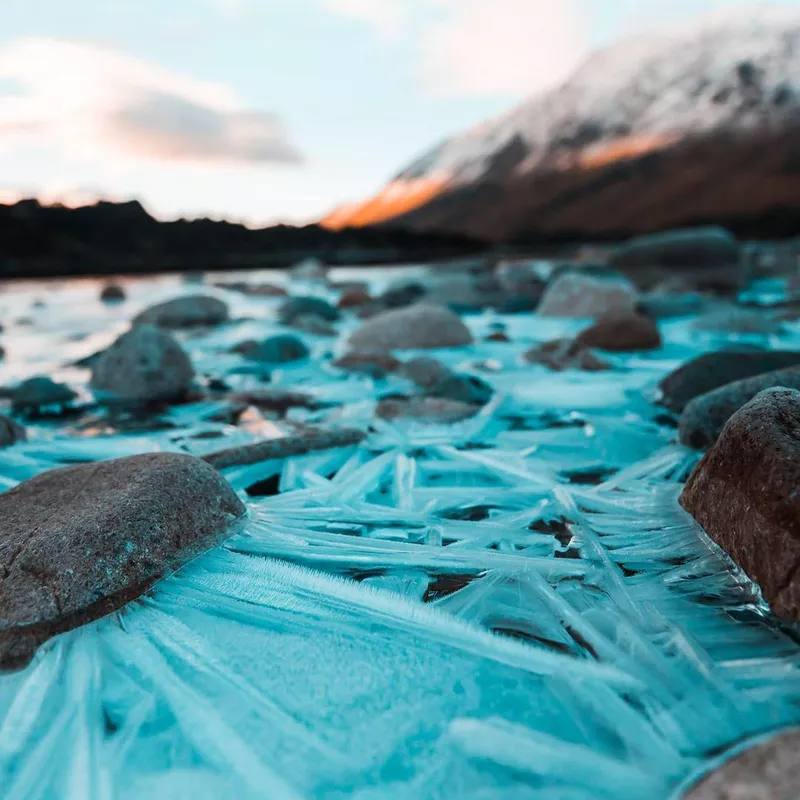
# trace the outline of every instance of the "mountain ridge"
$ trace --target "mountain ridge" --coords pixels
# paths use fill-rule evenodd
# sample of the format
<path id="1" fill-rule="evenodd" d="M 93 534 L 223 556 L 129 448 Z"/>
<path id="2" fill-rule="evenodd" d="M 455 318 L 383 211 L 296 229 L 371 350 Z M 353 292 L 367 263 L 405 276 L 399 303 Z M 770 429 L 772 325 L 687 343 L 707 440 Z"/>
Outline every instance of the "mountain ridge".
<path id="1" fill-rule="evenodd" d="M 445 140 L 401 170 L 383 191 L 362 203 L 323 219 L 323 226 L 384 224 L 389 221 L 418 230 L 437 230 L 434 212 L 426 220 L 425 209 L 440 207 L 443 196 L 451 199 L 475 187 L 496 198 L 504 185 L 512 193 L 533 176 L 571 173 L 641 159 L 693 139 L 722 137 L 727 142 L 800 129 L 800 12 L 760 11 L 713 18 L 691 29 L 631 40 L 595 52 L 559 87 L 525 101 L 507 113 Z M 476 229 L 469 224 L 452 224 L 445 230 L 503 239 L 516 231 Z M 800 203 L 800 192 L 789 204 Z"/>

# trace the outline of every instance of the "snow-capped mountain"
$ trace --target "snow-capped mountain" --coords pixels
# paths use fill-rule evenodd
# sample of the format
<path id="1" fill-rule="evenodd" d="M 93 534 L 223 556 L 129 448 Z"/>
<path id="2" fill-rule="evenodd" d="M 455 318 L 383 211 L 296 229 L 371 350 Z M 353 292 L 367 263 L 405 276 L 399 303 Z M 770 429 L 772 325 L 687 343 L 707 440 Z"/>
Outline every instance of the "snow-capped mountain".
<path id="1" fill-rule="evenodd" d="M 800 122 L 800 11 L 759 7 L 749 11 L 708 18 L 691 28 L 629 40 L 594 53 L 563 85 L 527 101 L 509 113 L 450 138 L 406 167 L 375 199 L 340 210 L 329 218 L 329 224 L 369 224 L 412 213 L 444 194 L 488 182 L 494 185 L 518 181 L 540 172 L 597 168 L 675 145 L 689 136 L 748 135 Z"/>

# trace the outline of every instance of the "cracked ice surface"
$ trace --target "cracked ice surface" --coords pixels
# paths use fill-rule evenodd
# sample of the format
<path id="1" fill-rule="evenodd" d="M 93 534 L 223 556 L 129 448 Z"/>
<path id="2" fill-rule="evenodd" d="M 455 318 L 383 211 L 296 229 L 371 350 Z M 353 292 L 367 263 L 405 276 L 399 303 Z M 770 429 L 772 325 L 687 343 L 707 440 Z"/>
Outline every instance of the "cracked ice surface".
<path id="1" fill-rule="evenodd" d="M 251 501 L 244 531 L 172 576 L 123 612 L 53 640 L 24 672 L 0 677 L 0 783 L 4 800 L 288 798 L 472 798 L 645 799 L 669 796 L 705 763 L 741 741 L 800 722 L 800 646 L 770 615 L 753 584 L 716 549 L 677 504 L 678 493 L 697 456 L 673 443 L 674 431 L 647 400 L 661 375 L 720 339 L 689 331 L 687 319 L 663 324 L 666 347 L 652 355 L 616 357 L 614 372 L 553 374 L 517 361 L 523 345 L 565 334 L 576 324 L 521 316 L 506 318 L 516 346 L 484 344 L 436 355 L 453 367 L 487 362 L 496 397 L 476 418 L 449 427 L 372 420 L 377 385 L 367 378 L 343 376 L 313 362 L 275 372 L 272 382 L 339 404 L 327 410 L 291 412 L 297 420 L 371 428 L 367 440 L 357 446 L 224 471 L 238 491 L 278 473 L 280 494 Z M 202 402 L 165 411 L 157 430 L 108 434 L 103 421 L 40 423 L 29 442 L 0 453 L 0 485 L 4 488 L 59 464 L 161 449 L 201 452 L 252 440 L 263 434 L 212 421 L 214 403 Z M 14 331 L 2 380 L 48 370 L 100 347 L 120 329 L 119 314 L 101 308 L 80 284 L 52 291 L 27 344 L 29 355 L 14 360 Z M 237 312 L 257 319 L 184 339 L 200 372 L 228 368 L 220 348 L 252 334 L 281 330 L 269 315 L 275 301 L 227 297 Z M 136 283 L 127 315 L 176 287 L 157 281 Z M 466 317 L 479 341 L 495 315 Z M 783 337 L 757 343 L 796 348 L 799 334 L 790 328 Z M 309 337 L 318 357 L 332 344 Z M 0 299 L 9 308 L 21 302 L 19 293 Z M 68 370 L 66 374 L 78 387 L 86 374 Z M 70 335 L 86 333 L 78 348 Z M 406 386 L 392 377 L 387 389 Z"/>

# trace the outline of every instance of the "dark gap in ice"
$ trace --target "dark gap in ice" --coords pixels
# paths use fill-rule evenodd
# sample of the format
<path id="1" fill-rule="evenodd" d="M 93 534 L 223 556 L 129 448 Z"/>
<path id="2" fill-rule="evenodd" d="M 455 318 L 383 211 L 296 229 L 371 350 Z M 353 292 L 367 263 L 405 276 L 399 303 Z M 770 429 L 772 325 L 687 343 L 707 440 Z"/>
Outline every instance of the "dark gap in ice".
<path id="1" fill-rule="evenodd" d="M 475 580 L 481 577 L 483 573 L 452 573 L 448 574 L 430 574 L 431 580 L 423 596 L 423 602 L 432 602 L 455 593 L 469 585 Z"/>

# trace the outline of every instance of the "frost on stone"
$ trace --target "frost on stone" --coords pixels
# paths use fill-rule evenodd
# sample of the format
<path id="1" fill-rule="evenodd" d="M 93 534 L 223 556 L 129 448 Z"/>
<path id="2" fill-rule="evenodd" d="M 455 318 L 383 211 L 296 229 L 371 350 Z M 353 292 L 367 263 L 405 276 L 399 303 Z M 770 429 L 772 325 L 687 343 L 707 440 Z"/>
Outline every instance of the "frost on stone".
<path id="1" fill-rule="evenodd" d="M 312 391 L 323 409 L 297 409 L 272 423 L 272 435 L 294 437 L 308 424 L 363 431 L 339 446 L 250 463 L 223 464 L 223 473 L 242 496 L 259 482 L 272 481 L 272 491 L 250 495 L 246 526 L 223 546 L 195 560 L 119 613 L 53 639 L 24 671 L 0 677 L 0 795 L 9 800 L 285 798 L 430 799 L 458 798 L 647 800 L 669 796 L 692 774 L 740 741 L 800 723 L 800 648 L 770 614 L 755 586 L 714 547 L 677 503 L 680 487 L 698 455 L 679 446 L 648 397 L 664 374 L 700 351 L 685 321 L 663 325 L 666 347 L 654 354 L 614 356 L 615 369 L 605 373 L 550 373 L 483 344 L 435 354 L 450 368 L 464 370 L 480 359 L 500 358 L 503 369 L 489 376 L 495 395 L 474 417 L 449 425 L 374 419 L 377 385 L 369 378 L 323 369 L 315 359 L 274 375 L 275 386 Z M 163 428 L 88 436 L 53 430 L 0 452 L 0 484 L 4 489 L 54 466 L 161 450 L 206 455 L 264 440 L 261 434 L 215 421 L 216 402 L 204 400 L 162 411 Z M 519 347 L 575 333 L 568 322 L 528 318 L 507 320 Z M 211 330 L 192 340 L 197 371 L 227 363 L 225 330 Z M 496 317 L 469 318 L 476 343 Z"/>

